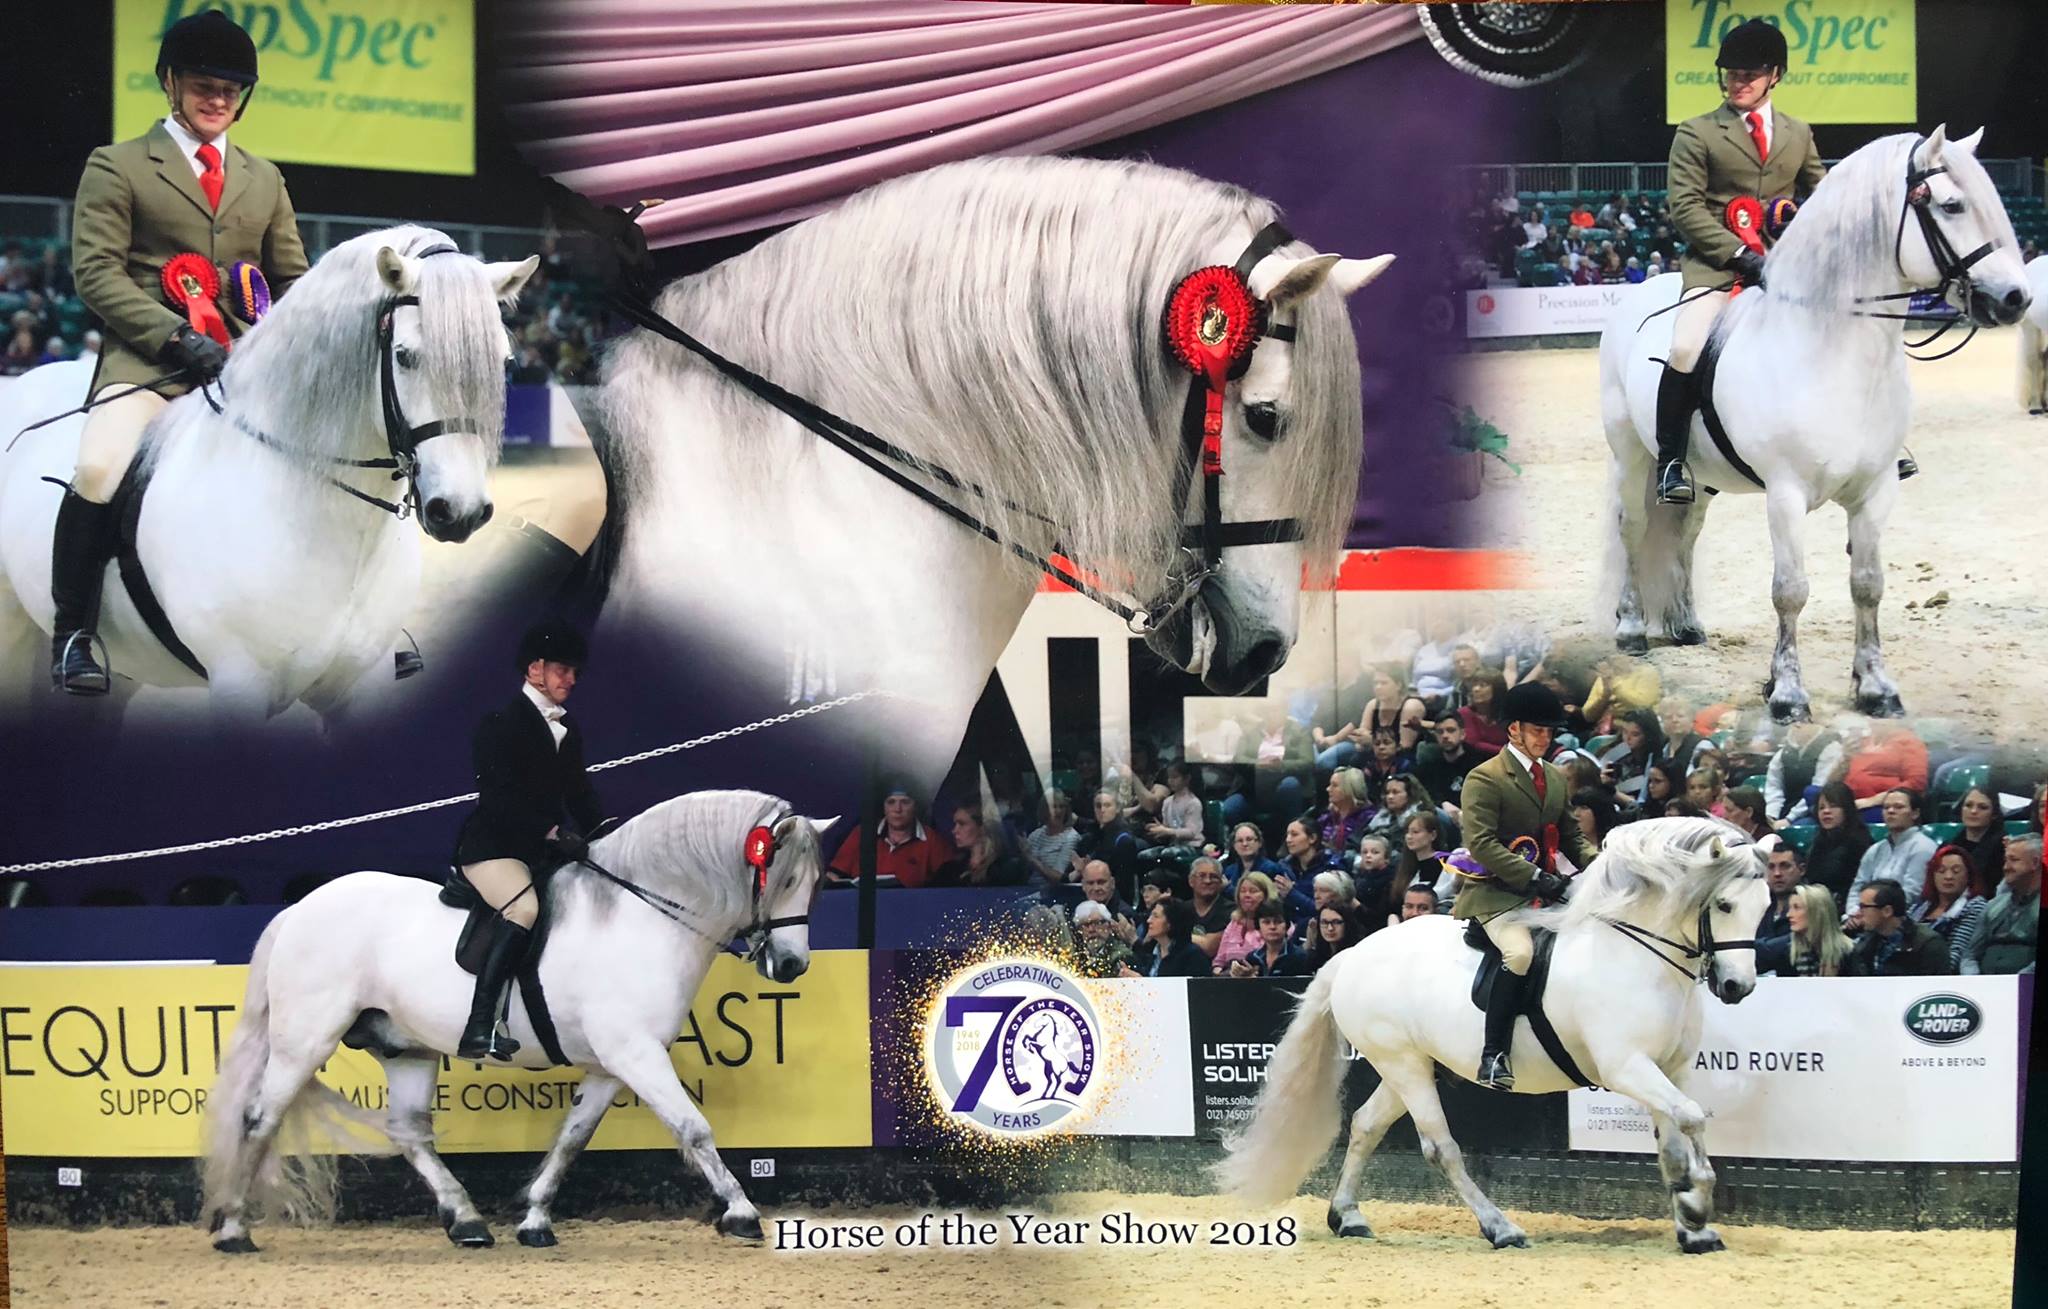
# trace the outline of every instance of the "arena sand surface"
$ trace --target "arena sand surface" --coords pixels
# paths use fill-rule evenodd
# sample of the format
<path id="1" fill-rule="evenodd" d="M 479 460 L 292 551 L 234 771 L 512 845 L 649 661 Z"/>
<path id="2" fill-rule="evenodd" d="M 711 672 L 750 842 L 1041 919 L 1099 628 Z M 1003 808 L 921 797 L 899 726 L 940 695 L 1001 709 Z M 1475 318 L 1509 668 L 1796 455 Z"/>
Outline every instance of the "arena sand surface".
<path id="1" fill-rule="evenodd" d="M 1882 546 L 1887 586 L 1880 616 L 1887 663 L 1911 716 L 1952 718 L 1967 735 L 2023 744 L 2048 739 L 2048 696 L 2040 690 L 2036 649 L 2048 602 L 2039 579 L 2048 541 L 2039 458 L 2048 437 L 2048 418 L 2029 418 L 2016 401 L 2017 331 L 1988 330 L 1950 360 L 1909 365 L 1916 403 L 1908 443 L 1924 471 L 1903 485 Z M 1486 545 L 1535 546 L 1534 577 L 1549 589 L 1508 599 L 1509 610 L 1564 640 L 1588 640 L 1612 650 L 1612 617 L 1593 615 L 1606 531 L 1606 444 L 1598 417 L 1598 351 L 1541 349 L 1471 355 L 1464 391 L 1468 403 L 1507 434 L 1523 476 L 1488 485 L 1475 515 Z M 1697 599 L 1710 641 L 1700 648 L 1653 645 L 1651 657 L 1668 680 L 1743 705 L 1760 704 L 1777 626 L 1770 598 L 1772 562 L 1763 496 L 1725 494 L 1715 498 L 1698 541 Z M 1849 709 L 1854 629 L 1843 511 L 1827 505 L 1806 520 L 1810 597 L 1799 628 L 1805 681 L 1817 718 Z"/>
<path id="2" fill-rule="evenodd" d="M 1439 1205 L 1366 1203 L 1376 1241 L 1338 1241 L 1323 1227 L 1324 1202 L 1306 1196 L 1286 1207 L 1305 1239 L 1289 1249 L 1190 1247 L 890 1251 L 879 1254 L 796 1254 L 742 1246 L 690 1221 L 564 1221 L 559 1248 L 537 1252 L 510 1244 L 510 1228 L 499 1226 L 500 1247 L 484 1252 L 454 1250 L 429 1222 L 350 1226 L 324 1231 L 259 1228 L 260 1255 L 234 1258 L 215 1254 L 197 1229 L 12 1230 L 11 1286 L 17 1306 L 76 1305 L 233 1309 L 287 1305 L 412 1307 L 480 1303 L 506 1307 L 653 1303 L 732 1306 L 916 1305 L 1030 1309 L 1211 1302 L 1216 1295 L 1262 1303 L 1575 1309 L 1679 1303 L 1776 1304 L 1797 1288 L 1850 1288 L 1860 1309 L 1934 1305 L 1960 1309 L 2009 1305 L 2015 1235 L 2010 1231 L 1811 1231 L 1723 1224 L 1729 1251 L 1699 1258 L 1678 1255 L 1667 1220 L 1593 1221 L 1562 1215 L 1516 1213 L 1536 1244 L 1527 1250 L 1491 1251 L 1465 1210 Z M 1087 1194 L 1052 1198 L 1035 1211 L 1057 1219 L 1129 1212 L 1147 1221 L 1241 1219 L 1242 1208 L 1217 1197 Z M 901 1219 L 902 1212 L 835 1209 L 814 1216 L 832 1222 Z"/>

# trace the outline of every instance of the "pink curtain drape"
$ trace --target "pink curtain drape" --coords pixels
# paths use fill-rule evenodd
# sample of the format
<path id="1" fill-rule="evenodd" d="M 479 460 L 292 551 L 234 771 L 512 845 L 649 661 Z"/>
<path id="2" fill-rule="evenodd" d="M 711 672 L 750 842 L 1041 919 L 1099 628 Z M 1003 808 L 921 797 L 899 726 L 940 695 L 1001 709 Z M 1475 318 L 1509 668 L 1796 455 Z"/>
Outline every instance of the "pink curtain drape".
<path id="1" fill-rule="evenodd" d="M 640 220 L 654 246 L 686 243 L 795 221 L 888 177 L 971 156 L 1046 153 L 1088 145 L 1200 112 L 1396 48 L 1421 32 L 1412 6 L 1160 7 L 967 0 L 532 0 L 506 7 L 501 18 L 501 92 L 527 157 L 566 184 L 610 204 L 659 197 L 667 202 Z"/>

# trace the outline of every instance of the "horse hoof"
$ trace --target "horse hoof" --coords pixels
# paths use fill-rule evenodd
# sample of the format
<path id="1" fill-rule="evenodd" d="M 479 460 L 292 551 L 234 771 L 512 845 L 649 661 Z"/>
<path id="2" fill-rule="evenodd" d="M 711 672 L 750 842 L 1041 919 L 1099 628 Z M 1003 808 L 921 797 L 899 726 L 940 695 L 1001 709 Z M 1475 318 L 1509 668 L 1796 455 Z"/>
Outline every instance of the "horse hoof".
<path id="1" fill-rule="evenodd" d="M 550 1225 L 533 1228 L 519 1228 L 516 1235 L 520 1245 L 531 1248 L 546 1248 L 555 1246 L 559 1243 Z"/>
<path id="2" fill-rule="evenodd" d="M 1490 1237 L 1494 1249 L 1518 1248 L 1523 1249 L 1529 1248 L 1531 1243 L 1526 1234 L 1518 1229 L 1500 1232 Z"/>
<path id="3" fill-rule="evenodd" d="M 1640 634 L 1616 638 L 1616 648 L 1623 653 L 1633 655 L 1646 655 L 1649 650 L 1649 642 L 1647 636 Z"/>
<path id="4" fill-rule="evenodd" d="M 452 1223 L 447 1230 L 448 1237 L 454 1245 L 464 1248 L 491 1248 L 496 1242 L 484 1221 L 478 1219 Z"/>
<path id="5" fill-rule="evenodd" d="M 1888 693 L 1881 696 L 1858 696 L 1857 701 L 1858 711 L 1868 716 L 1890 718 L 1905 716 L 1905 712 L 1901 698 L 1895 693 Z"/>
<path id="6" fill-rule="evenodd" d="M 1696 626 L 1685 626 L 1670 630 L 1670 638 L 1674 644 L 1680 646 L 1693 646 L 1705 644 L 1707 639 L 1704 629 Z"/>
<path id="7" fill-rule="evenodd" d="M 1700 1254 L 1725 1251 L 1726 1246 L 1718 1234 L 1710 1229 L 1695 1233 L 1683 1231 L 1678 1232 L 1678 1245 L 1682 1254 Z"/>
<path id="8" fill-rule="evenodd" d="M 232 1237 L 214 1241 L 214 1248 L 222 1253 L 229 1254 L 252 1254 L 258 1252 L 258 1248 L 247 1235 Z"/>
<path id="9" fill-rule="evenodd" d="M 1333 1206 L 1327 1213 L 1327 1225 L 1332 1233 L 1341 1238 L 1372 1239 L 1374 1235 L 1371 1229 L 1359 1215 L 1354 1212 L 1348 1216 L 1342 1214 Z"/>
<path id="10" fill-rule="evenodd" d="M 1781 724 L 1810 721 L 1812 716 L 1809 703 L 1803 700 L 1782 702 L 1773 700 L 1768 705 L 1774 722 Z"/>
<path id="11" fill-rule="evenodd" d="M 742 1215 L 738 1216 L 728 1213 L 719 1216 L 714 1223 L 716 1230 L 722 1234 L 749 1241 L 763 1241 L 764 1234 L 758 1217 L 753 1215 Z"/>

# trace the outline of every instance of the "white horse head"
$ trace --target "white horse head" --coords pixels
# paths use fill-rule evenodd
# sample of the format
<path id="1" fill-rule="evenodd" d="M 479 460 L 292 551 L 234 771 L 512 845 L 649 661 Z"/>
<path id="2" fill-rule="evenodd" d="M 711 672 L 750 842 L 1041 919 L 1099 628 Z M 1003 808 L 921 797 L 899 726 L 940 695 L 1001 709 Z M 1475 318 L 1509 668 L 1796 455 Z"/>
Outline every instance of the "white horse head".
<path id="1" fill-rule="evenodd" d="M 1770 901 L 1762 851 L 1746 834 L 1724 822 L 1708 817 L 1644 820 L 1614 828 L 1594 863 L 1575 880 L 1566 905 L 1537 915 L 1550 915 L 1558 928 L 1596 918 L 1626 924 L 1705 950 L 1706 981 L 1713 994 L 1725 1003 L 1738 1003 L 1754 989 L 1758 977 L 1753 935 Z M 1713 943 L 1748 943 L 1716 949 Z"/>
<path id="2" fill-rule="evenodd" d="M 822 836 L 838 818 L 815 820 L 791 812 L 786 800 L 752 791 L 707 791 L 681 795 L 650 808 L 592 845 L 591 858 L 622 879 L 677 900 L 688 915 L 685 926 L 719 945 L 741 935 L 749 939 L 751 959 L 762 976 L 779 983 L 790 982 L 807 971 L 810 957 L 808 917 L 823 870 Z M 746 844 L 756 827 L 772 833 L 772 855 L 760 874 L 746 860 Z"/>
<path id="3" fill-rule="evenodd" d="M 418 461 L 412 477 L 422 529 L 435 540 L 461 542 L 487 521 L 493 512 L 486 477 L 498 454 L 504 416 L 507 339 L 499 308 L 512 303 L 538 264 L 537 258 L 490 265 L 460 254 L 446 236 L 430 228 L 403 226 L 354 237 L 330 250 L 235 347 L 222 380 L 230 417 L 298 459 L 309 476 L 326 476 L 342 461 L 406 455 Z M 386 368 L 396 413 L 386 413 Z M 367 450 L 364 433 L 383 433 Z"/>

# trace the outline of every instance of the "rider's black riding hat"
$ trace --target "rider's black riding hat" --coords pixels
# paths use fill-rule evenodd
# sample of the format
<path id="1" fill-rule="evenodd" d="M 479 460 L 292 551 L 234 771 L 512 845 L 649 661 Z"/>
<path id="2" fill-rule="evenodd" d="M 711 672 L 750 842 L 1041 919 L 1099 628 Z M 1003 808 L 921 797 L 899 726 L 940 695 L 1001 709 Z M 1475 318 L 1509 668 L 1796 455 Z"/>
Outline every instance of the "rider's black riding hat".
<path id="1" fill-rule="evenodd" d="M 1779 26 L 1761 19 L 1752 18 L 1730 29 L 1724 38 L 1716 62 L 1717 67 L 1728 69 L 1786 68 L 1790 62 L 1787 41 Z"/>
<path id="2" fill-rule="evenodd" d="M 1505 725 L 1518 722 L 1561 730 L 1566 727 L 1564 707 L 1558 695 L 1547 686 L 1532 682 L 1522 682 L 1508 690 L 1502 700 L 1501 720 Z"/>
<path id="3" fill-rule="evenodd" d="M 167 28 L 160 47 L 156 70 L 159 81 L 171 70 L 203 74 L 249 87 L 258 81 L 256 45 L 247 31 L 218 10 L 208 10 L 182 19 Z"/>
<path id="4" fill-rule="evenodd" d="M 519 667 L 523 670 L 537 660 L 568 665 L 580 669 L 587 658 L 587 643 L 582 634 L 564 618 L 550 618 L 535 625 L 526 632 L 519 645 Z"/>

